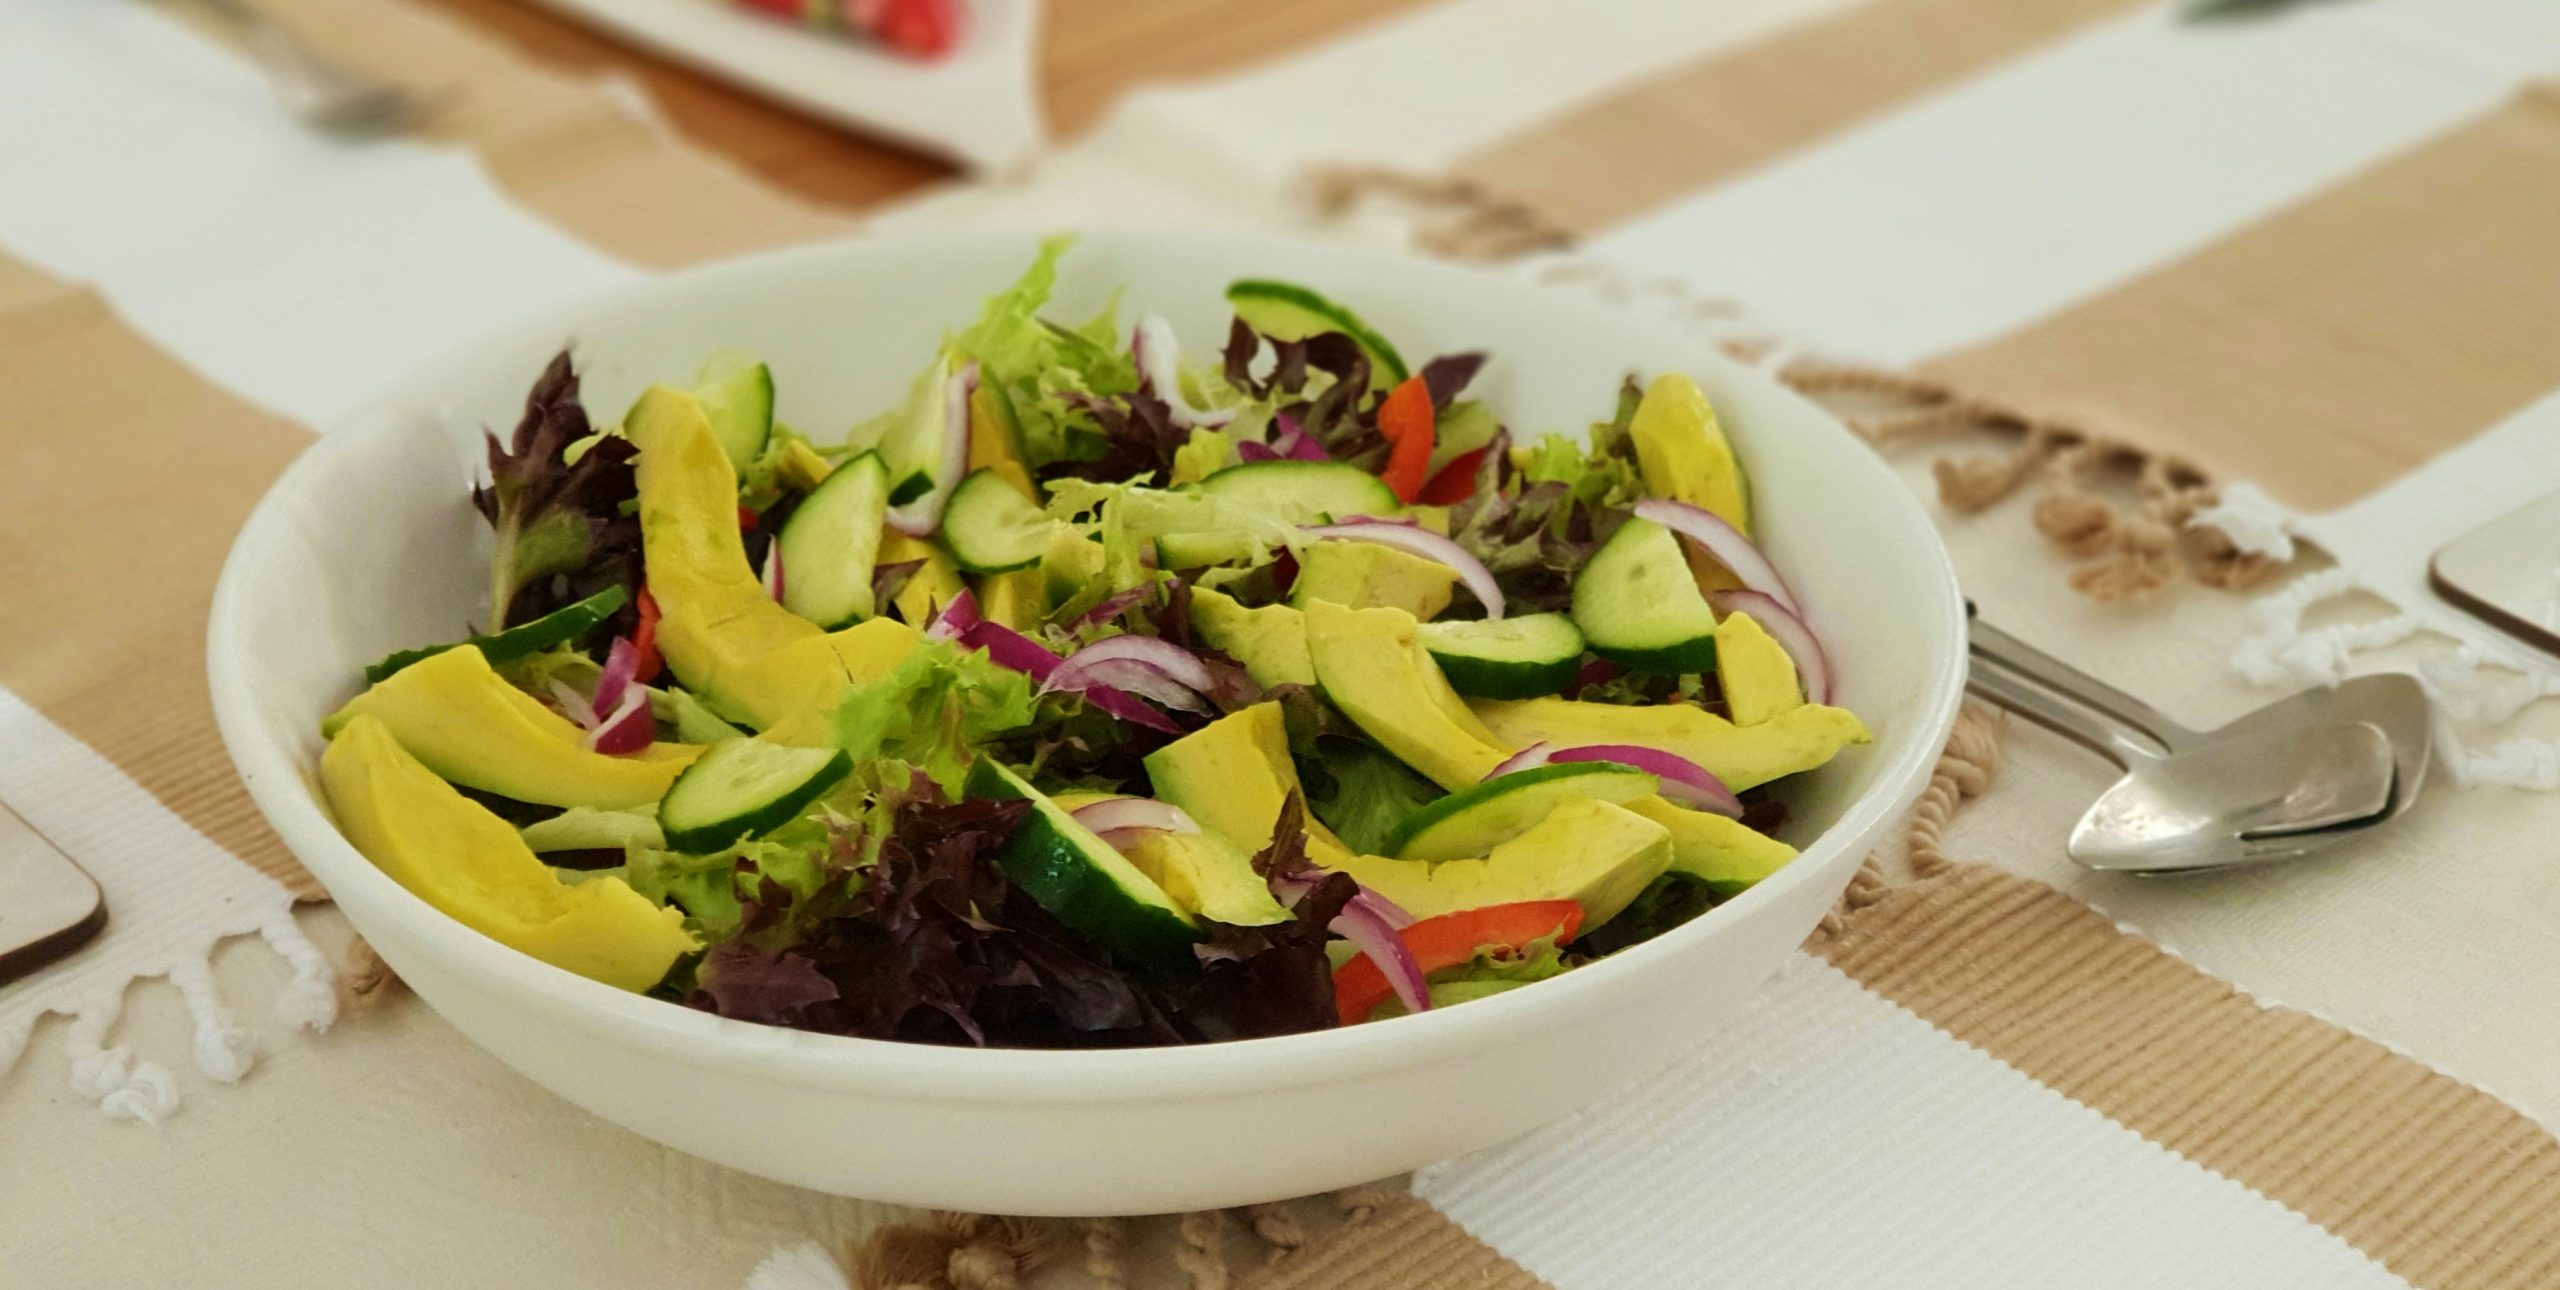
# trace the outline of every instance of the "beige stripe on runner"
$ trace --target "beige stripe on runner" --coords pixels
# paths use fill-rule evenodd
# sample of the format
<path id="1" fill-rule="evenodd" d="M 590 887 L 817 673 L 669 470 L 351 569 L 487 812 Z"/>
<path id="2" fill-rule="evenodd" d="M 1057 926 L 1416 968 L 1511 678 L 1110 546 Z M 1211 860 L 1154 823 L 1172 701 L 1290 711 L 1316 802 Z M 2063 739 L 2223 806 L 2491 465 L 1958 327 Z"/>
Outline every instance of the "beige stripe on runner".
<path id="1" fill-rule="evenodd" d="M 1960 1039 L 2171 1150 L 2296 1210 L 2418 1286 L 2545 1287 L 2560 1284 L 2560 1142 L 2510 1105 L 2307 1013 L 2262 1006 L 2047 886 L 1985 867 L 1963 864 L 1933 878 L 1892 890 L 1855 915 L 1821 952 L 1842 970 Z"/>
<path id="2" fill-rule="evenodd" d="M 2296 1211 L 2418 1287 L 2524 1289 L 2560 1285 L 2560 1141 L 2499 1099 L 2308 1014 L 2260 1005 L 2048 886 L 1985 866 L 1949 861 L 1939 847 L 1945 826 L 1964 801 L 1988 789 L 1998 757 L 1998 725 L 1979 709 L 1967 713 L 1912 819 L 1910 857 L 1922 876 L 1896 887 L 1865 871 L 1810 948 L 1851 977 L 1973 1047 L 2172 1151 Z M 1537 1284 L 1427 1205 L 1391 1224 L 1357 1224 L 1326 1235 L 1249 1285 L 1257 1290 L 1352 1286 Z M 1458 1268 L 1450 1280 L 1408 1281 L 1419 1269 Z"/>
<path id="3" fill-rule="evenodd" d="M 1927 369 L 1952 383 L 2196 458 L 2224 478 L 2253 480 L 2290 505 L 2327 511 L 2363 497 L 2560 387 L 2560 90 L 2544 86 L 2176 263 L 2015 332 L 1934 361 Z"/>
<path id="4" fill-rule="evenodd" d="M 768 187 L 722 159 L 683 144 L 615 99 L 601 84 L 541 68 L 497 41 L 406 0 L 263 0 L 335 56 L 443 97 L 426 124 L 427 137 L 469 148 L 509 197 L 602 251 L 642 265 L 667 269 L 716 257 L 849 234 L 857 225 L 850 215 L 820 209 Z"/>
<path id="5" fill-rule="evenodd" d="M 212 590 L 233 536 L 274 475 L 309 441 L 308 433 L 213 386 L 133 331 L 93 292 L 51 281 L 27 266 L 0 258 L 0 381 L 16 431 L 0 436 L 0 548 L 16 555 L 0 585 L 0 683 L 110 760 L 198 831 L 307 898 L 322 894 L 269 830 L 243 791 L 214 727 L 205 676 L 204 643 Z"/>
<path id="6" fill-rule="evenodd" d="M 221 390 L 132 329 L 96 295 L 0 256 L 0 388 L 9 391 L 12 422 L 44 431 L 0 437 L 0 550 L 46 553 L 20 564 L 0 592 L 0 683 L 106 757 L 199 831 L 309 900 L 326 895 L 273 836 L 241 787 L 213 727 L 202 661 L 211 590 L 234 535 L 273 479 L 310 438 L 307 430 Z M 438 121 L 445 138 L 477 149 L 511 196 L 597 247 L 640 263 L 667 266 L 846 232 L 850 223 L 783 198 L 624 113 L 596 88 L 537 71 L 495 45 L 396 0 L 333 3 L 293 0 L 294 14 L 317 36 L 451 95 Z"/>
<path id="7" fill-rule="evenodd" d="M 2138 7 L 2142 0 L 1875 0 L 1631 87 L 1461 160 L 1455 172 L 1529 204 L 1569 229 L 1591 232 L 1770 160 L 2110 15 Z"/>

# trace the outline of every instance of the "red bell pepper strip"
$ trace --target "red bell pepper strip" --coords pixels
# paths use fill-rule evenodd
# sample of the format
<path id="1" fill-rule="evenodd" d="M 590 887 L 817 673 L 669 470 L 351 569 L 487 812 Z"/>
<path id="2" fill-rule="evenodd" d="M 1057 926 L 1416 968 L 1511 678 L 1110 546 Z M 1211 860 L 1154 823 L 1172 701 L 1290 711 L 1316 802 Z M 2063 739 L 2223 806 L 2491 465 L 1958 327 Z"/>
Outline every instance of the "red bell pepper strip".
<path id="1" fill-rule="evenodd" d="M 1426 505 L 1453 505 L 1466 500 L 1475 491 L 1478 469 L 1491 448 L 1489 444 L 1455 457 L 1424 485 L 1416 500 Z"/>
<path id="2" fill-rule="evenodd" d="M 638 620 L 632 636 L 635 658 L 634 682 L 644 684 L 653 680 L 661 670 L 662 662 L 655 640 L 662 611 L 645 585 L 640 589 L 638 597 Z"/>
<path id="3" fill-rule="evenodd" d="M 1579 930 L 1584 912 L 1579 903 L 1568 899 L 1509 903 L 1459 911 L 1417 921 L 1398 933 L 1424 973 L 1465 964 L 1483 949 L 1519 950 L 1550 936 L 1560 944 L 1570 941 Z M 1379 965 L 1364 955 L 1349 961 L 1334 973 L 1337 1009 L 1341 1025 L 1363 1022 L 1392 991 Z"/>
<path id="4" fill-rule="evenodd" d="M 1436 418 L 1428 388 L 1418 375 L 1396 386 L 1379 406 L 1378 427 L 1390 446 L 1389 457 L 1380 477 L 1402 502 L 1415 503 L 1423 489 L 1436 436 Z"/>

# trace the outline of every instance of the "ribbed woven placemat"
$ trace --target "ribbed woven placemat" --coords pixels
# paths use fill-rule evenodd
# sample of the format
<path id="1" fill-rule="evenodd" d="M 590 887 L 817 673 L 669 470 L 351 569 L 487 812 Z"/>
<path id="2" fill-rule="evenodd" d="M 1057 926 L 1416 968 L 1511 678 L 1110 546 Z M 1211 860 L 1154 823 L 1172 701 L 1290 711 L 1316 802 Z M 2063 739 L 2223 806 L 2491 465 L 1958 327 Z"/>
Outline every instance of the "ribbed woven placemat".
<path id="1" fill-rule="evenodd" d="M 2094 594 L 2123 596 L 2192 572 L 2220 585 L 2267 571 L 2181 526 L 2214 480 L 2202 467 L 2128 445 L 2188 447 L 2199 461 L 2246 469 L 2283 493 L 2316 501 L 2354 495 L 2458 442 L 2522 394 L 2560 384 L 2560 307 L 2528 288 L 2550 279 L 2560 126 L 2550 95 L 2534 95 L 2055 321 L 1946 359 L 1942 383 L 1838 367 L 1789 369 L 1797 383 L 1841 403 L 1884 440 L 1985 425 L 2014 435 L 2014 454 L 1945 463 L 1941 495 L 1959 506 L 1983 506 L 2023 485 L 2044 489 L 2036 517 Z M 1987 786 L 1994 756 L 1988 725 L 1970 720 L 1940 771 L 1904 881 L 1863 880 L 1819 944 L 1821 955 L 1869 988 L 2048 1085 L 2310 1217 L 2412 1282 L 2424 1285 L 2550 1285 L 2560 1276 L 2560 1152 L 2549 1137 L 2501 1102 L 2308 1015 L 2261 1007 L 2042 885 L 1946 859 L 1931 843 L 1947 812 Z M 321 894 L 257 821 L 213 736 L 201 678 L 203 622 L 215 567 L 253 501 L 309 431 L 250 406 L 184 368 L 109 310 L 93 292 L 0 260 L 0 391 L 49 434 L 0 437 L 0 532 L 12 547 L 58 553 L 0 584 L 0 683 L 113 760 L 167 805 L 233 852 L 316 899 Z M 363 60 L 454 91 L 434 129 L 474 152 L 512 197 L 594 245 L 645 265 L 672 265 L 849 231 L 849 220 L 778 197 L 634 119 L 597 90 L 527 66 L 484 39 L 392 0 L 294 6 Z M 1778 154 L 1821 130 L 1963 73 L 2019 43 L 2119 6 L 1886 2 L 1751 56 L 1760 81 L 1787 85 L 1788 110 L 1727 117 L 1733 137 L 1672 189 Z M 1163 1256 L 1199 1284 L 1226 1284 L 1250 1263 L 1249 1238 L 1286 1252 L 1250 1284 L 1527 1286 L 1535 1280 L 1409 1196 L 1364 1191 L 1345 1217 L 1289 1209 L 1184 1219 Z M 887 1240 L 870 1279 L 1004 1285 L 1010 1264 L 1033 1253 L 1129 1280 L 1139 1245 L 1122 1224 L 1034 1230 L 959 1218 Z M 1643 146 L 1644 131 L 1679 128 L 1731 94 L 1732 66 L 1697 67 L 1540 133 L 1548 159 Z M 1524 215 L 1573 195 L 1579 227 L 1665 194 L 1581 192 L 1578 172 L 1490 148 L 1469 167 L 1521 199 L 1492 222 L 1520 244 L 1556 243 L 1567 230 Z M 1799 76 L 1784 71 L 1854 53 L 1859 66 L 1890 59 L 1907 24 L 1957 21 L 1977 42 L 1927 65 L 1872 76 Z M 2181 333 L 2170 321 L 2237 317 L 2233 298 L 2281 302 L 2248 331 L 2303 337 L 2303 348 L 2277 345 L 2247 378 L 2179 381 L 2193 370 L 2218 371 L 2241 332 Z M 2455 242 L 2476 254 L 2447 265 L 2417 236 L 2447 183 L 2469 194 Z M 2268 407 L 2312 409 L 2295 421 L 2341 429 L 2359 448 L 2287 473 L 2305 455 Z M 2367 265 L 2329 289 L 2296 290 L 2327 263 Z M 58 482 L 112 489 L 114 506 Z"/>

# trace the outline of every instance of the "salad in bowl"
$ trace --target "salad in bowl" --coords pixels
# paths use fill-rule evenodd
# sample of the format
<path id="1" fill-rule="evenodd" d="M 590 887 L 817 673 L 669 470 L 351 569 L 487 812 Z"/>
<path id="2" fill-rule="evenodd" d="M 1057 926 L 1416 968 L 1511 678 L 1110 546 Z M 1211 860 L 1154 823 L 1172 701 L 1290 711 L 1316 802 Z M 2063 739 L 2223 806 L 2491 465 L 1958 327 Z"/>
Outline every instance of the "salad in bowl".
<path id="1" fill-rule="evenodd" d="M 1670 371 L 1591 391 L 1588 432 L 1511 424 L 1477 380 L 1502 354 L 1406 355 L 1346 303 L 1282 280 L 1235 280 L 1224 337 L 1181 336 L 1159 316 L 1054 316 L 1060 241 L 927 354 L 904 399 L 846 430 L 776 420 L 776 370 L 730 353 L 612 413 L 586 407 L 571 354 L 547 366 L 472 496 L 494 539 L 478 630 L 388 655 L 325 722 L 317 785 L 342 833 L 370 862 L 435 908 L 493 940 L 588 978 L 737 1020 L 883 1040 L 1017 1048 L 1176 1045 L 1369 1024 L 1534 985 L 1656 936 L 1768 878 L 1796 855 L 1779 784 L 1870 738 L 1832 695 L 1831 669 L 1807 605 L 1754 543 L 1751 480 L 1697 383 Z"/>

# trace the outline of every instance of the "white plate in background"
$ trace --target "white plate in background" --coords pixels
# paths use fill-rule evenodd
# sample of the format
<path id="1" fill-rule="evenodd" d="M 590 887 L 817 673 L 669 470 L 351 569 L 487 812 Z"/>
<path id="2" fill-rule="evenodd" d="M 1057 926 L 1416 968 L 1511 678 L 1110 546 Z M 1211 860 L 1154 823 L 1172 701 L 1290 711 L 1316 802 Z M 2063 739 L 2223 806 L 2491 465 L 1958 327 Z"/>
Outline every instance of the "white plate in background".
<path id="1" fill-rule="evenodd" d="M 903 57 L 857 37 L 828 35 L 712 0 L 539 0 L 547 7 L 806 114 L 986 171 L 1003 170 L 1025 161 L 1043 146 L 1047 134 L 1038 96 L 1037 37 L 1040 0 L 969 0 L 969 23 L 952 54 L 933 62 Z"/>

